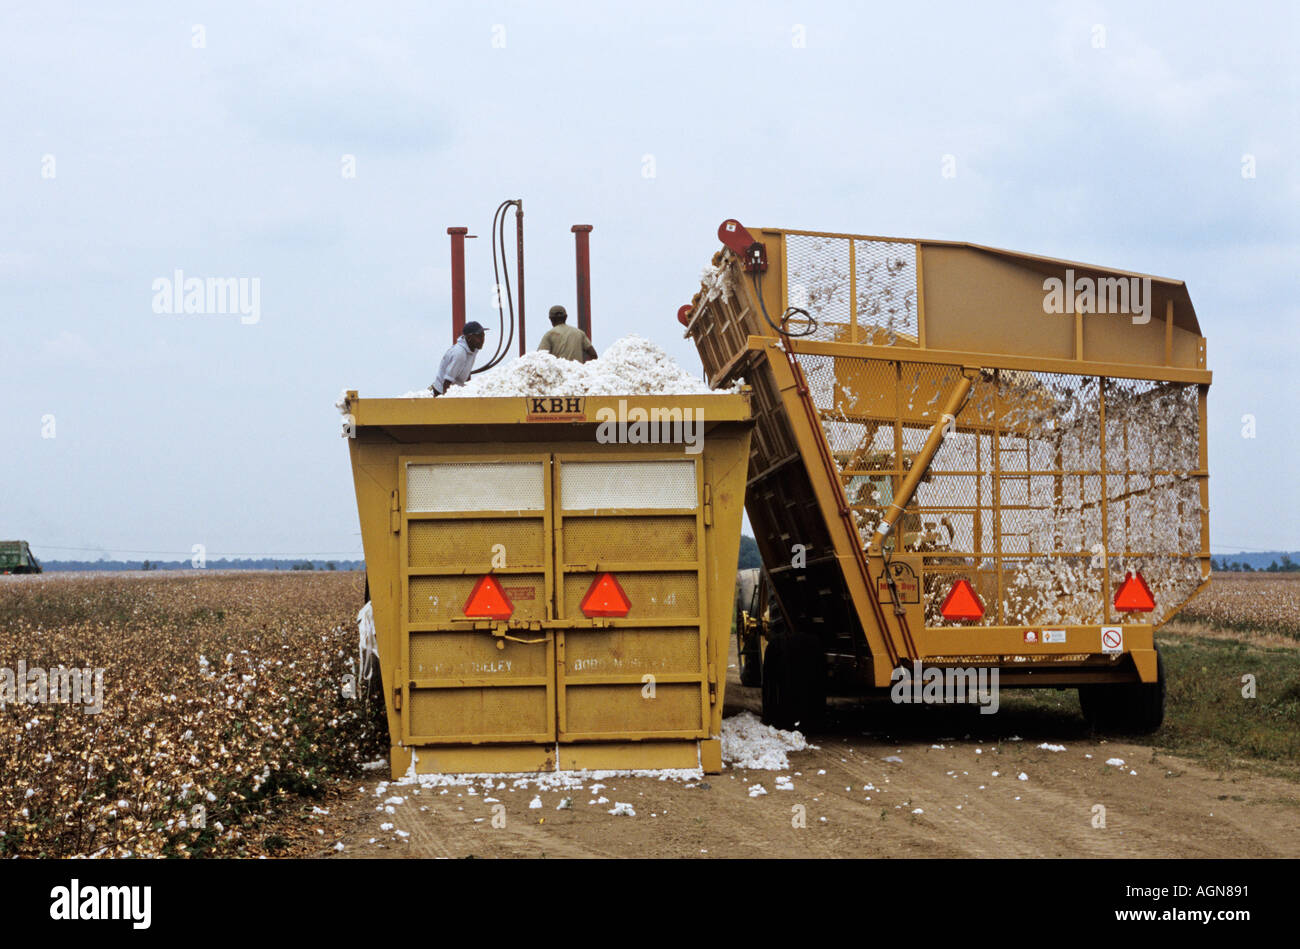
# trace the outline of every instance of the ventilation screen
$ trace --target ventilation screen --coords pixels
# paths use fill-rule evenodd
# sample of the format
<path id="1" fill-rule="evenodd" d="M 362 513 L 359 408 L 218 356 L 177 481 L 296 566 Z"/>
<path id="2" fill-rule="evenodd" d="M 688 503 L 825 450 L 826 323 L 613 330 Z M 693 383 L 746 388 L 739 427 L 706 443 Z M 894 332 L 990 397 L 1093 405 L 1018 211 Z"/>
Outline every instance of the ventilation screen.
<path id="1" fill-rule="evenodd" d="M 691 460 L 650 460 L 646 461 L 566 462 L 561 471 L 562 508 L 569 511 L 615 508 L 645 508 L 694 509 L 697 505 L 695 462 Z"/>
<path id="2" fill-rule="evenodd" d="M 407 466 L 407 511 L 413 513 L 493 510 L 491 511 L 545 510 L 543 462 L 534 462 L 511 462 L 412 464 Z"/>

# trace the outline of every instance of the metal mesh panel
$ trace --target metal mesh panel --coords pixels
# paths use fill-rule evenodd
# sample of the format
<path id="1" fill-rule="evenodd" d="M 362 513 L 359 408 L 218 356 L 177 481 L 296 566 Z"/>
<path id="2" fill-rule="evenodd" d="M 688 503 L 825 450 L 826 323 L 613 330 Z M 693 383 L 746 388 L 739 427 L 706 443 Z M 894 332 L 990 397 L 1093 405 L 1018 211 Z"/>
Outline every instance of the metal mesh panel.
<path id="1" fill-rule="evenodd" d="M 969 579 L 986 603 L 985 625 L 1102 623 L 1116 620 L 1107 601 L 1129 570 L 1141 570 L 1156 597 L 1157 609 L 1149 618 L 1156 623 L 1193 593 L 1200 579 L 1201 538 L 1197 386 L 1013 370 L 984 370 L 903 515 L 894 534 L 902 549 L 925 553 L 926 625 L 944 625 L 938 608 L 957 577 Z M 958 377 L 956 367 L 890 360 L 801 355 L 797 357 L 807 379 L 849 506 L 855 511 L 864 547 L 925 441 Z"/>
<path id="2" fill-rule="evenodd" d="M 563 555 L 566 564 L 587 564 L 602 561 L 644 562 L 657 561 L 696 561 L 698 554 L 696 516 L 602 517 L 598 519 L 585 517 L 567 518 L 563 521 Z"/>
<path id="3" fill-rule="evenodd" d="M 916 248 L 912 243 L 859 240 L 854 242 L 856 279 L 857 319 L 860 330 L 858 341 L 882 345 L 894 345 L 900 338 L 913 343 L 917 341 L 917 295 Z"/>
<path id="4" fill-rule="evenodd" d="M 416 513 L 482 510 L 505 511 L 544 509 L 544 468 L 542 462 L 487 462 L 483 463 L 455 463 L 411 464 L 407 466 L 407 485 L 406 504 L 408 512 Z"/>
<path id="5" fill-rule="evenodd" d="M 561 469 L 561 502 L 564 510 L 587 510 L 617 508 L 649 508 L 696 509 L 698 501 L 695 461 L 687 459 L 604 462 L 565 461 Z"/>
<path id="6" fill-rule="evenodd" d="M 818 323 L 818 330 L 808 338 L 839 341 L 851 341 L 849 331 L 851 319 L 850 292 L 850 241 L 846 239 L 787 233 L 785 246 L 786 260 L 786 290 L 789 305 L 807 310 Z M 794 331 L 800 331 L 801 325 L 791 324 Z"/>
<path id="7" fill-rule="evenodd" d="M 807 310 L 819 325 L 810 338 L 881 345 L 917 345 L 918 327 L 916 248 L 913 243 L 813 235 L 787 232 L 785 242 L 787 303 Z"/>

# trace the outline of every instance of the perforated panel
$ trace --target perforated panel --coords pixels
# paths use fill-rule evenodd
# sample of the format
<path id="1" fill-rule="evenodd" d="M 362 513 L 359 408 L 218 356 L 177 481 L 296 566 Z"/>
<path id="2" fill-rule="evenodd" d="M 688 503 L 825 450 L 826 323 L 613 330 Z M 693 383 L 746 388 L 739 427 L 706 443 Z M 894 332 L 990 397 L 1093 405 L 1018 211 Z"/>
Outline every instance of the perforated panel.
<path id="1" fill-rule="evenodd" d="M 628 619 L 693 618 L 699 614 L 698 577 L 695 572 L 625 572 L 616 576 L 631 604 Z M 563 589 L 566 617 L 581 617 L 580 603 L 596 577 L 595 573 L 566 574 Z"/>
<path id="2" fill-rule="evenodd" d="M 543 510 L 545 506 L 544 489 L 544 466 L 542 462 L 485 462 L 481 463 L 455 463 L 411 464 L 407 466 L 406 509 L 412 513 L 488 510 L 496 511 Z"/>
<path id="3" fill-rule="evenodd" d="M 657 683 L 653 699 L 646 696 L 640 683 L 621 685 L 572 685 L 565 690 L 566 708 L 566 732 L 571 733 L 625 733 L 691 730 L 703 734 L 700 689 L 699 684 Z"/>
<path id="4" fill-rule="evenodd" d="M 411 692 L 410 729 L 413 736 L 445 740 L 459 738 L 481 740 L 486 736 L 540 735 L 549 738 L 545 687 L 505 687 L 418 689 Z"/>
<path id="5" fill-rule="evenodd" d="M 495 639 L 483 631 L 468 631 L 446 632 L 411 632 L 410 637 L 410 657 L 409 672 L 413 678 L 468 678 L 487 677 L 506 680 L 520 677 L 543 676 L 547 674 L 546 651 L 541 645 L 506 642 L 504 649 L 497 649 Z"/>
<path id="6" fill-rule="evenodd" d="M 494 517 L 481 520 L 461 518 L 443 521 L 426 521 L 414 520 L 409 523 L 409 565 L 413 568 L 463 567 L 467 569 L 481 569 L 484 573 L 493 566 L 494 557 L 501 566 L 499 553 L 504 556 L 504 566 L 509 568 L 543 566 L 545 532 L 542 518 L 505 519 Z"/>
<path id="7" fill-rule="evenodd" d="M 420 624 L 440 624 L 464 617 L 463 608 L 479 576 L 435 576 L 411 577 L 409 581 L 409 621 Z M 545 586 L 543 575 L 521 575 L 501 574 L 497 577 L 515 609 L 512 619 L 528 620 L 545 618 Z"/>
<path id="8" fill-rule="evenodd" d="M 696 509 L 698 501 L 695 461 L 683 460 L 613 461 L 609 462 L 567 461 L 560 466 L 561 503 L 564 510 L 589 510 L 615 508 L 645 508 Z"/>
<path id="9" fill-rule="evenodd" d="M 650 561 L 679 561 L 694 562 L 698 555 L 696 516 L 692 514 L 683 516 L 603 517 L 599 518 L 577 517 L 563 520 L 563 556 L 566 564 L 587 564 L 603 561 L 643 562 Z"/>
<path id="10" fill-rule="evenodd" d="M 698 630 L 693 628 L 664 628 L 642 629 L 614 627 L 596 630 L 572 630 L 565 633 L 565 670 L 567 676 L 647 674 L 695 673 L 700 671 L 700 638 Z"/>

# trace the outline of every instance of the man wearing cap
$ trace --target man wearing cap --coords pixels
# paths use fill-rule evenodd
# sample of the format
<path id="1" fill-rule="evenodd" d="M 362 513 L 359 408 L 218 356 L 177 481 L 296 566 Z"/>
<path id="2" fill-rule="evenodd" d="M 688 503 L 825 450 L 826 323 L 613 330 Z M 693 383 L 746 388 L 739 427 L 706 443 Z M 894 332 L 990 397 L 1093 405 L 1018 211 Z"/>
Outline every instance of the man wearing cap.
<path id="1" fill-rule="evenodd" d="M 463 385 L 469 380 L 477 352 L 483 347 L 485 339 L 485 328 L 474 320 L 465 324 L 462 334 L 453 346 L 449 348 L 442 358 L 435 382 L 428 387 L 436 396 L 444 394 L 450 386 Z"/>
<path id="2" fill-rule="evenodd" d="M 588 337 L 581 329 L 567 325 L 567 312 L 562 305 L 554 305 L 550 309 L 548 314 L 553 327 L 543 335 L 538 351 L 546 351 L 557 357 L 583 363 L 598 356 Z"/>

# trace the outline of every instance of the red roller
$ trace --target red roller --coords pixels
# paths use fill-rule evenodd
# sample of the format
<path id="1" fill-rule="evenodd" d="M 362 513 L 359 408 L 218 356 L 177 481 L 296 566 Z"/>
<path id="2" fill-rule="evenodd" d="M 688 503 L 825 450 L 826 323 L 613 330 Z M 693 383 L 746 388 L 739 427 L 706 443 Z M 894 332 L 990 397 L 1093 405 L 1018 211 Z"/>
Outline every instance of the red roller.
<path id="1" fill-rule="evenodd" d="M 721 242 L 739 256 L 743 256 L 756 241 L 748 231 L 736 219 L 728 219 L 719 226 L 718 237 Z"/>
<path id="2" fill-rule="evenodd" d="M 721 242 L 743 260 L 746 271 L 764 273 L 767 269 L 767 259 L 764 245 L 757 241 L 736 219 L 728 219 L 719 226 L 718 235 Z"/>
<path id="3" fill-rule="evenodd" d="M 573 225 L 571 229 L 575 237 L 578 320 L 578 327 L 591 339 L 590 284 L 589 235 L 594 227 L 590 225 Z"/>
<path id="4" fill-rule="evenodd" d="M 453 325 L 452 340 L 453 344 L 458 340 L 463 330 L 466 320 L 465 237 L 468 231 L 467 227 L 447 227 L 447 234 L 451 236 L 451 275 L 452 297 L 452 317 Z"/>

